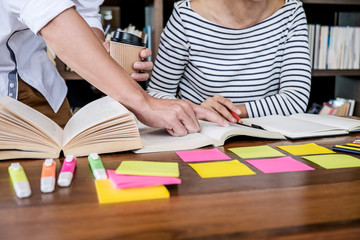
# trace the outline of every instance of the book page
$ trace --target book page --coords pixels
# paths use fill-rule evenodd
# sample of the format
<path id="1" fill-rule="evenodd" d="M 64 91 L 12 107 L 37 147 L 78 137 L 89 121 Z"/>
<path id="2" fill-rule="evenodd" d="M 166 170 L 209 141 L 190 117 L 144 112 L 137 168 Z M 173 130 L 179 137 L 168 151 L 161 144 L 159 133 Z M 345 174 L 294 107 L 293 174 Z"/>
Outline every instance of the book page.
<path id="1" fill-rule="evenodd" d="M 286 139 L 282 134 L 258 129 L 256 129 L 245 126 L 234 124 L 228 127 L 221 127 L 215 123 L 204 121 L 199 121 L 201 128 L 200 132 L 191 134 L 181 137 L 173 137 L 164 129 L 157 129 L 151 128 L 139 123 L 140 136 L 144 146 L 142 149 L 133 152 L 139 153 L 169 151 L 173 151 L 194 149 L 210 145 L 219 146 L 223 145 L 226 140 L 227 139 L 233 136 L 243 135 L 263 138 L 278 139 Z"/>
<path id="2" fill-rule="evenodd" d="M 87 129 L 80 133 L 69 141 L 66 145 L 68 148 L 74 145 L 90 143 L 95 143 L 103 138 L 109 139 L 110 142 L 114 138 L 118 139 L 120 138 L 125 139 L 134 138 L 139 139 L 139 135 L 138 130 L 136 124 L 132 119 L 130 115 L 119 118 L 111 119 Z"/>
<path id="3" fill-rule="evenodd" d="M 107 96 L 94 101 L 88 104 L 83 107 L 77 112 L 73 116 L 66 125 L 64 129 L 64 134 L 63 147 L 73 138 L 82 132 L 91 127 L 102 123 L 109 119 L 113 119 L 117 117 L 123 116 L 131 113 L 125 107 L 118 102 Z"/>
<path id="4" fill-rule="evenodd" d="M 335 116 L 329 115 L 325 115 L 309 114 L 303 113 L 305 114 L 296 114 L 289 116 L 292 118 L 300 119 L 308 121 L 316 122 L 324 124 L 335 127 L 339 129 L 343 129 L 349 131 L 360 131 L 360 120 Z"/>
<path id="5" fill-rule="evenodd" d="M 1 151 L 0 149 L 0 160 L 19 159 L 30 159 L 28 158 L 35 159 L 40 159 L 53 158 L 57 158 L 59 157 L 59 153 L 39 152 L 29 151 L 23 150 L 17 150 Z"/>
<path id="6" fill-rule="evenodd" d="M 138 153 L 143 153 L 156 152 L 171 151 L 186 150 L 193 149 L 210 145 L 218 146 L 219 142 L 212 138 L 203 135 L 199 133 L 195 133 L 189 134 L 185 136 L 179 137 L 175 137 L 171 135 L 164 129 L 158 129 L 149 127 L 139 122 L 138 126 L 139 128 L 140 136 L 143 143 L 143 148 L 133 152 Z"/>
<path id="7" fill-rule="evenodd" d="M 224 144 L 227 139 L 234 136 L 249 136 L 262 138 L 277 139 L 285 139 L 285 138 L 281 133 L 268 131 L 263 130 L 249 127 L 238 124 L 232 124 L 228 127 L 222 127 L 218 125 L 215 123 L 203 121 L 199 121 L 201 126 L 201 130 L 200 133 L 211 138 L 213 138 L 220 142 L 222 144 Z"/>
<path id="8" fill-rule="evenodd" d="M 41 113 L 30 107 L 12 98 L 8 97 L 2 97 L 0 100 L 0 114 L 4 116 L 9 115 L 12 119 L 17 118 L 22 122 L 22 126 L 29 129 L 33 128 L 34 134 L 40 134 L 46 136 L 43 138 L 52 139 L 54 143 L 60 147 L 61 146 L 63 130 L 52 120 Z"/>
<path id="9" fill-rule="evenodd" d="M 276 131 L 281 133 L 290 138 L 297 138 L 308 137 L 323 136 L 334 135 L 347 134 L 347 131 L 332 126 L 326 125 L 316 122 L 312 122 L 285 116 L 277 115 L 272 115 L 264 117 L 254 118 L 241 119 L 245 124 L 251 126 L 259 126 L 267 130 L 272 131 Z"/>
<path id="10" fill-rule="evenodd" d="M 0 130 L 0 151 L 15 150 L 15 149 L 22 150 L 26 150 L 35 152 L 36 151 L 42 151 L 47 152 L 58 153 L 59 154 L 61 149 L 55 145 L 51 145 L 46 142 L 44 143 L 40 142 L 37 138 L 32 138 L 27 136 L 11 133 L 13 132 L 4 131 Z"/>

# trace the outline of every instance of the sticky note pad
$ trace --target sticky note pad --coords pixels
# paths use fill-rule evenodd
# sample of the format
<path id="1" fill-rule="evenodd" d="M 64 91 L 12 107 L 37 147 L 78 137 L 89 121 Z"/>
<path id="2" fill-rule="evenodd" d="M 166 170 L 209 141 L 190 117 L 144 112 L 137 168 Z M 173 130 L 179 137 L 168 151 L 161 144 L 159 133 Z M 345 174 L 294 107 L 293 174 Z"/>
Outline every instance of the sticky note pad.
<path id="1" fill-rule="evenodd" d="M 151 176 L 131 175 L 115 174 L 117 173 L 113 170 L 107 170 L 108 175 L 111 182 L 115 188 L 129 188 L 144 187 L 153 186 L 166 185 L 179 184 L 181 183 L 181 179 L 176 177 L 165 177 Z"/>
<path id="2" fill-rule="evenodd" d="M 324 154 L 335 153 L 335 152 L 324 147 L 318 145 L 314 143 L 311 143 L 307 144 L 294 145 L 280 146 L 276 146 L 279 148 L 293 155 L 307 155 L 320 154 Z"/>
<path id="3" fill-rule="evenodd" d="M 245 161 L 257 168 L 261 171 L 265 173 L 272 173 L 287 172 L 302 171 L 313 170 L 315 169 L 305 164 L 298 161 L 289 156 L 286 156 L 286 157 L 267 159 L 249 160 Z"/>
<path id="4" fill-rule="evenodd" d="M 257 174 L 254 172 L 249 168 L 245 165 L 241 163 L 237 160 L 233 160 L 231 161 L 212 162 L 206 163 L 196 163 L 188 164 L 203 178 L 225 177 L 232 176 L 248 175 L 252 175 Z"/>
<path id="5" fill-rule="evenodd" d="M 123 161 L 116 170 L 117 175 L 118 174 L 134 175 L 155 176 L 179 177 L 179 170 L 178 163 L 174 162 L 165 162 L 143 161 Z"/>
<path id="6" fill-rule="evenodd" d="M 202 150 L 183 151 L 179 151 L 175 153 L 185 162 L 204 161 L 221 160 L 225 160 L 232 159 L 219 150 L 215 148 L 216 149 Z"/>
<path id="7" fill-rule="evenodd" d="M 312 162 L 326 169 L 348 168 L 353 167 L 360 167 L 360 159 L 349 155 L 343 154 L 325 154 L 327 155 L 322 155 L 306 156 L 302 157 L 302 158 Z"/>
<path id="8" fill-rule="evenodd" d="M 284 154 L 277 150 L 266 145 L 264 145 L 260 146 L 240 147 L 227 149 L 233 152 L 237 155 L 242 158 L 257 158 L 272 157 L 276 157 L 285 156 Z"/>
<path id="9" fill-rule="evenodd" d="M 170 194 L 166 187 L 162 185 L 162 186 L 145 187 L 141 188 L 118 189 L 114 188 L 114 187 L 109 179 L 103 180 L 95 180 L 95 184 L 98 198 L 100 204 L 114 203 L 134 201 L 157 199 L 169 198 Z"/>

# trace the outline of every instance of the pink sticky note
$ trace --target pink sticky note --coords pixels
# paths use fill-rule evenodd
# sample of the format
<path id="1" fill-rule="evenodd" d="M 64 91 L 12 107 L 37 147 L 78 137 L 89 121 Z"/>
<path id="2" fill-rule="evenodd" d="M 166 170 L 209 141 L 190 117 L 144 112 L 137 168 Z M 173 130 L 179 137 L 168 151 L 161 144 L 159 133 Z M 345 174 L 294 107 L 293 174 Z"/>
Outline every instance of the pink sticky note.
<path id="1" fill-rule="evenodd" d="M 107 170 L 108 175 L 110 180 L 115 188 L 131 188 L 142 187 L 155 186 L 164 185 L 179 184 L 181 183 L 181 179 L 176 177 L 160 177 L 150 176 L 130 175 L 116 174 L 116 170 Z"/>
<path id="2" fill-rule="evenodd" d="M 232 159 L 219 150 L 215 148 L 216 149 L 202 150 L 182 151 L 176 152 L 177 155 L 185 162 L 204 161 L 221 160 L 225 160 Z"/>
<path id="3" fill-rule="evenodd" d="M 261 171 L 265 173 L 273 173 L 286 172 L 301 171 L 314 170 L 314 168 L 310 167 L 305 164 L 298 161 L 289 156 L 284 157 L 268 159 L 254 160 L 249 160 L 245 161 L 257 168 Z"/>

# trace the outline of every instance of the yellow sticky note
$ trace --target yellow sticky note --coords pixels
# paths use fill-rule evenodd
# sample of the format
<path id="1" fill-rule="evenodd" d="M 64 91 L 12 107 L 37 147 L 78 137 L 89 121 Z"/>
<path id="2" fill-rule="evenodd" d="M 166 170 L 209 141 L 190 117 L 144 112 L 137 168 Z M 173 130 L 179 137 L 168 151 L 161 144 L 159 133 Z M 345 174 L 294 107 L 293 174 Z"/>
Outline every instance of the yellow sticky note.
<path id="1" fill-rule="evenodd" d="M 264 145 L 260 146 L 240 147 L 227 149 L 233 152 L 237 155 L 242 158 L 255 158 L 274 157 L 278 157 L 285 156 L 284 154 L 277 150 L 271 147 L 266 145 Z"/>
<path id="2" fill-rule="evenodd" d="M 311 143 L 307 144 L 294 145 L 280 146 L 276 146 L 279 148 L 293 155 L 307 155 L 320 154 L 324 154 L 335 153 L 335 152 L 324 147 L 318 145 L 314 143 Z"/>
<path id="3" fill-rule="evenodd" d="M 133 175 L 156 176 L 179 177 L 179 170 L 178 163 L 174 162 L 165 162 L 145 161 L 122 161 L 118 168 L 116 169 L 116 173 L 119 174 Z"/>
<path id="4" fill-rule="evenodd" d="M 230 176 L 251 175 L 257 174 L 254 172 L 249 168 L 245 165 L 241 163 L 237 160 L 233 160 L 231 161 L 212 162 L 206 163 L 200 163 L 188 164 L 203 178 L 225 177 Z"/>
<path id="5" fill-rule="evenodd" d="M 347 168 L 354 167 L 360 167 L 360 159 L 357 158 L 349 155 L 343 154 L 328 154 L 324 155 L 319 155 L 307 156 L 301 157 L 316 164 L 327 169 Z"/>
<path id="6" fill-rule="evenodd" d="M 121 202 L 138 201 L 143 200 L 158 199 L 169 198 L 170 194 L 166 187 L 162 185 L 158 186 L 150 187 L 132 188 L 126 189 L 116 189 L 108 178 L 104 180 L 95 180 L 95 184 L 97 192 L 98 199 L 100 204 L 115 203 Z"/>

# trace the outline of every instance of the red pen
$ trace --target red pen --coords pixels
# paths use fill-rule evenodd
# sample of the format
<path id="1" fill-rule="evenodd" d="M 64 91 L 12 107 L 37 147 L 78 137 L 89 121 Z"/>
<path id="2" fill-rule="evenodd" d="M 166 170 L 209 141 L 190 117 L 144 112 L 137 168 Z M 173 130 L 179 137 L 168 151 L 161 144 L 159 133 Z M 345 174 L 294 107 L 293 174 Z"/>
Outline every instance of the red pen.
<path id="1" fill-rule="evenodd" d="M 236 120 L 238 122 L 243 123 L 239 116 L 234 112 L 231 110 L 229 110 L 230 112 Z"/>

